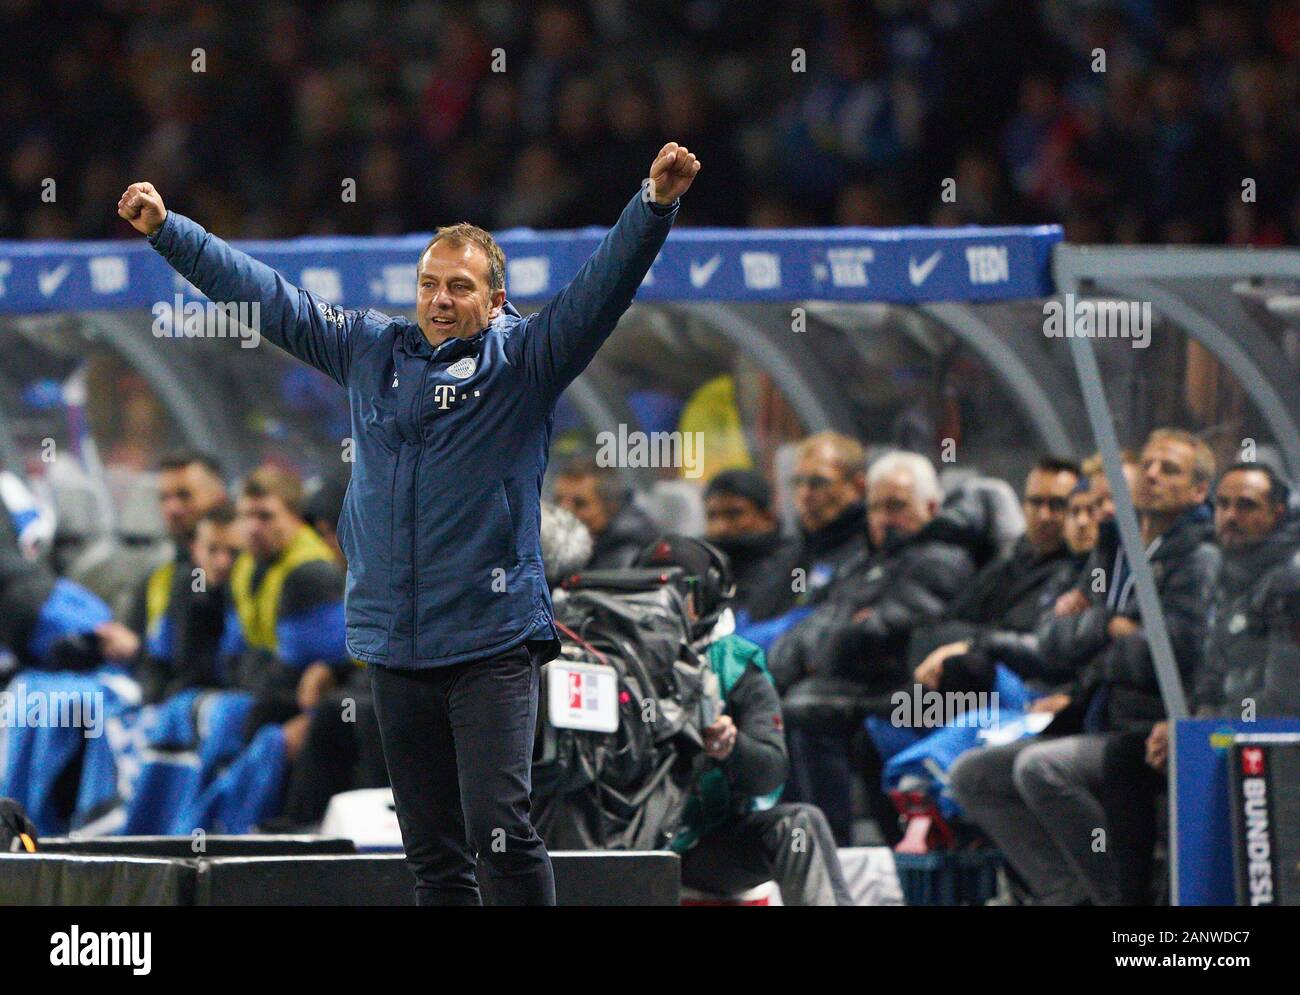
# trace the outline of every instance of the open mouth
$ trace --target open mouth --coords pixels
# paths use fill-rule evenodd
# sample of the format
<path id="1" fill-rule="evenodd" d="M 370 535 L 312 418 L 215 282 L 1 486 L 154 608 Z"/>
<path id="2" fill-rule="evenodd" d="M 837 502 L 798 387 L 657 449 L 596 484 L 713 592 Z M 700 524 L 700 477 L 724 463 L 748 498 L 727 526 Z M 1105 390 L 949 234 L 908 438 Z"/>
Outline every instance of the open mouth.
<path id="1" fill-rule="evenodd" d="M 435 317 L 431 319 L 431 323 L 434 324 L 444 326 L 450 326 L 454 324 L 454 319 L 442 317 Z"/>

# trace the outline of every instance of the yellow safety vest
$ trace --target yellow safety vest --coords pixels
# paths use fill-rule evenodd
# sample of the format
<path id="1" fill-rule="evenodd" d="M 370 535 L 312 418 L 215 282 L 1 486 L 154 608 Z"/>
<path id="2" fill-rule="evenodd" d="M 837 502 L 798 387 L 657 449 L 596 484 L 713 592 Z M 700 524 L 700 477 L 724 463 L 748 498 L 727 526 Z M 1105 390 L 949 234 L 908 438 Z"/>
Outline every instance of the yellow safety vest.
<path id="1" fill-rule="evenodd" d="M 147 581 L 145 595 L 146 619 L 146 634 L 148 639 L 156 639 L 169 608 L 171 591 L 175 572 L 176 562 L 172 560 L 160 566 L 151 573 Z"/>
<path id="2" fill-rule="evenodd" d="M 230 583 L 236 610 L 241 623 L 244 639 L 248 646 L 269 651 L 278 656 L 278 643 L 276 628 L 281 591 L 285 580 L 290 573 L 303 564 L 316 561 L 334 562 L 332 550 L 311 527 L 304 524 L 295 535 L 279 558 L 265 571 L 257 588 L 253 589 L 253 577 L 258 563 L 250 552 L 241 553 L 233 566 Z"/>

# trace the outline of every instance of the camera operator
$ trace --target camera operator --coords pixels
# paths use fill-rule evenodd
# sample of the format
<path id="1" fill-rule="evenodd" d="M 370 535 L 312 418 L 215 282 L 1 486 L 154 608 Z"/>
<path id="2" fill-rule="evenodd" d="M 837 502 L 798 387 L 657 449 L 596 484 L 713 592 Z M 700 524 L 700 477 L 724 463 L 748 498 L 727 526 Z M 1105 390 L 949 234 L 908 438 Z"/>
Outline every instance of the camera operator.
<path id="1" fill-rule="evenodd" d="M 701 540 L 670 534 L 640 552 L 637 566 L 677 566 L 685 572 L 690 591 L 687 601 L 694 650 L 707 657 L 721 687 L 724 711 L 704 731 L 706 763 L 695 780 L 682 828 L 670 846 L 682 855 L 682 881 L 687 887 L 728 895 L 775 879 L 785 905 L 851 905 L 832 834 L 820 809 L 808 804 L 777 804 L 789 768 L 779 700 L 760 648 L 734 633 L 734 617 L 728 604 L 735 590 L 725 555 Z"/>

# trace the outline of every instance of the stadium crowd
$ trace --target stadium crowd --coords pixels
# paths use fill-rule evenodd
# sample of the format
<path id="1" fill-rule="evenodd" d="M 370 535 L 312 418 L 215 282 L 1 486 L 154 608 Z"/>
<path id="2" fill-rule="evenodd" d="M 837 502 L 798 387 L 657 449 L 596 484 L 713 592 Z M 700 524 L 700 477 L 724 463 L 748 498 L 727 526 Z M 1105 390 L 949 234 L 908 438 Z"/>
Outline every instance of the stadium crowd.
<path id="1" fill-rule="evenodd" d="M 606 225 L 625 202 L 624 184 L 666 133 L 676 135 L 711 165 L 683 224 L 764 226 L 1064 222 L 1071 242 L 1283 244 L 1300 237 L 1300 6 L 1293 0 L 1070 0 L 1030 4 L 1012 0 L 819 0 L 808 4 L 703 2 L 513 3 L 502 0 L 242 5 L 103 0 L 92 5 L 18 0 L 0 5 L 0 34 L 9 40 L 0 119 L 0 238 L 120 238 L 121 226 L 101 208 L 118 194 L 122 176 L 146 175 L 222 233 L 243 238 L 408 232 L 466 218 L 490 228 Z"/>
<path id="2" fill-rule="evenodd" d="M 1163 701 L 1099 456 L 1081 464 L 1047 455 L 1034 463 L 1017 497 L 1007 481 L 966 477 L 945 494 L 929 459 L 901 449 L 872 454 L 849 436 L 825 431 L 797 443 L 791 478 L 774 482 L 755 470 L 724 469 L 701 489 L 707 546 L 651 518 L 614 468 L 581 456 L 556 461 L 540 528 L 548 579 L 557 589 L 575 572 L 675 564 L 699 580 L 695 610 L 711 642 L 752 679 L 736 684 L 718 762 L 745 804 L 785 787 L 770 817 L 758 806 L 705 833 L 686 880 L 719 891 L 776 877 L 795 900 L 846 902 L 834 847 L 852 844 L 868 818 L 899 852 L 990 844 L 1005 854 L 1022 899 L 1047 903 L 1145 904 L 1160 899 L 1153 883 L 1170 740 Z M 55 573 L 20 540 L 21 515 L 0 514 L 0 639 L 12 652 L 9 694 L 96 691 L 107 696 L 108 736 L 7 721 L 3 795 L 20 801 L 42 832 L 190 832 L 198 826 L 239 832 L 316 826 L 336 792 L 388 783 L 364 669 L 349 659 L 343 640 L 344 563 L 335 531 L 344 490 L 328 479 L 308 492 L 294 474 L 265 466 L 236 483 L 206 454 L 180 451 L 161 460 L 157 497 L 175 554 L 141 578 L 119 620 L 98 596 Z M 1179 429 L 1159 429 L 1125 459 L 1125 471 L 1183 686 L 1194 714 L 1248 719 L 1300 714 L 1300 515 L 1286 482 L 1262 461 L 1219 467 L 1203 441 Z M 991 747 L 965 739 L 958 750 L 925 751 L 993 692 L 994 727 L 1039 715 L 1040 725 Z M 812 835 L 816 865 L 780 866 L 780 840 L 797 824 Z M 899 699 L 941 693 L 945 708 L 917 725 Z M 948 772 L 927 782 L 899 760 L 918 753 Z M 787 493 L 797 512 L 797 535 L 780 529 L 776 493 Z M 710 578 L 720 555 L 735 586 Z M 1092 833 L 1104 825 L 1113 842 L 1098 853 Z"/>

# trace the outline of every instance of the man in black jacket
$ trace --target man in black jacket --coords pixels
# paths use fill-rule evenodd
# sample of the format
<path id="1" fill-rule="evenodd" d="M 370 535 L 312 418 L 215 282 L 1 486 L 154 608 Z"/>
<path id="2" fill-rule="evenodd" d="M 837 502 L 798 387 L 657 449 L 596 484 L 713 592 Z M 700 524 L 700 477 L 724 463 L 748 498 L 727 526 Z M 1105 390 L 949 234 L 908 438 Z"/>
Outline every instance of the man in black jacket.
<path id="1" fill-rule="evenodd" d="M 760 473 L 750 470 L 733 469 L 721 472 L 710 481 L 705 491 L 706 538 L 726 554 L 731 564 L 736 590 L 732 605 L 737 616 L 746 620 L 761 621 L 775 616 L 789 609 L 796 599 L 792 584 L 771 583 L 774 576 L 780 577 L 787 568 L 787 561 L 795 552 L 795 544 L 782 536 L 772 504 L 772 490 Z"/>
<path id="2" fill-rule="evenodd" d="M 771 560 L 766 580 L 760 580 L 750 596 L 754 603 L 785 606 L 783 611 L 762 620 L 743 619 L 737 630 L 767 652 L 784 633 L 809 614 L 822 597 L 838 568 L 865 548 L 865 450 L 854 438 L 827 430 L 808 437 L 797 446 L 795 472 L 790 482 L 800 530 L 799 538 Z M 778 688 L 785 687 L 778 676 Z"/>
<path id="3" fill-rule="evenodd" d="M 1113 522 L 1105 527 L 1084 574 L 1091 580 L 1058 603 L 1058 614 L 1043 635 L 1044 652 L 1081 668 L 1077 690 L 1042 737 L 970 752 L 960 757 L 950 772 L 952 793 L 967 814 L 988 833 L 1043 904 L 1115 904 L 1119 896 L 1112 859 L 1100 841 L 1107 825 L 1100 799 L 1106 746 L 1117 733 L 1147 733 L 1164 715 L 1161 693 L 1133 593 L 1133 580 Z M 1134 499 L 1148 556 L 1179 671 L 1185 680 L 1200 663 L 1206 626 L 1206 611 L 1218 567 L 1205 501 L 1214 472 L 1214 457 L 1202 441 L 1181 430 L 1158 429 L 1145 442 Z"/>
<path id="4" fill-rule="evenodd" d="M 915 626 L 938 619 L 975 573 L 970 550 L 954 541 L 959 534 L 953 523 L 967 517 L 960 509 L 953 516 L 939 515 L 941 494 L 934 468 L 924 456 L 896 451 L 879 458 L 867 472 L 869 544 L 841 565 L 813 613 L 785 634 L 772 649 L 770 665 L 779 688 L 787 688 L 783 702 L 790 731 L 793 794 L 822 808 L 842 846 L 851 842 L 851 790 L 854 746 L 873 698 L 882 697 L 906 680 L 908 642 Z M 892 821 L 876 791 L 871 792 L 877 822 L 888 838 Z"/>
<path id="5" fill-rule="evenodd" d="M 200 452 L 185 450 L 165 455 L 161 461 L 158 482 L 159 509 L 174 547 L 172 558 L 152 571 L 138 588 L 125 624 L 140 640 L 140 648 L 133 662 L 134 675 L 143 687 L 145 703 L 155 703 L 189 687 L 218 685 L 216 653 L 225 624 L 224 581 L 204 576 L 194 558 L 192 548 L 201 519 L 228 502 L 220 464 L 212 457 Z M 208 523 L 222 533 L 237 531 L 229 515 Z"/>
<path id="6" fill-rule="evenodd" d="M 987 565 L 946 613 L 945 622 L 917 633 L 912 645 L 912 659 L 924 652 L 931 633 L 964 631 L 962 636 L 928 651 L 914 673 L 915 681 L 926 688 L 947 692 L 988 691 L 993 687 L 996 664 L 1015 658 L 1045 610 L 1050 608 L 1060 590 L 1062 573 L 1072 574 L 1071 553 L 1065 541 L 1066 520 L 1071 496 L 1081 476 L 1077 463 L 1048 456 L 1037 463 L 1026 478 L 1022 502 L 1027 529 L 1010 554 Z"/>
<path id="7" fill-rule="evenodd" d="M 1214 492 L 1215 532 L 1222 560 L 1209 615 L 1212 619 L 1203 660 L 1194 677 L 1193 704 L 1199 716 L 1244 720 L 1300 714 L 1300 526 L 1300 519 L 1287 513 L 1288 487 L 1270 467 L 1255 463 L 1237 463 L 1223 472 Z M 1161 721 L 1144 737 L 1140 732 L 1113 737 L 1107 746 L 1101 798 L 1106 813 L 1122 905 L 1149 905 L 1153 899 L 1151 888 L 1156 829 L 1156 797 L 1167 788 L 1169 721 Z"/>

